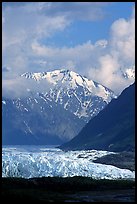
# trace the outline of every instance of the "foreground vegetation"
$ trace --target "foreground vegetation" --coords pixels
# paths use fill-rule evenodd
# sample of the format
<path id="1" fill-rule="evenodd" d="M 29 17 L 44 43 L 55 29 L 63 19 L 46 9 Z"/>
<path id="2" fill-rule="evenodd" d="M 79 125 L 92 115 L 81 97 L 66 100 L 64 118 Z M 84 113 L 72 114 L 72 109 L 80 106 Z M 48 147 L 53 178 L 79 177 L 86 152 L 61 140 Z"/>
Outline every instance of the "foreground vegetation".
<path id="1" fill-rule="evenodd" d="M 135 192 L 135 182 L 131 180 L 95 180 L 91 178 L 85 177 L 69 177 L 65 178 L 55 177 L 44 177 L 42 178 L 33 178 L 29 179 L 17 178 L 2 178 L 2 198 L 5 202 L 8 201 L 33 201 L 56 202 L 82 202 L 87 201 L 85 202 L 106 201 L 118 201 L 133 202 L 135 195 L 134 190 Z"/>

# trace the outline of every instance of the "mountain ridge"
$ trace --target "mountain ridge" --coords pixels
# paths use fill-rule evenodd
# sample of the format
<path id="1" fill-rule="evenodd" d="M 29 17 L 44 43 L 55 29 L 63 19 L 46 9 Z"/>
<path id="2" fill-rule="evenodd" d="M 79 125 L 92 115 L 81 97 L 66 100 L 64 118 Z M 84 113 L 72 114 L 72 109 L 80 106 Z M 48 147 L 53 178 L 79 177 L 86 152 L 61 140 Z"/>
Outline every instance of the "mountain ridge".
<path id="1" fill-rule="evenodd" d="M 52 87 L 45 96 L 46 99 L 58 101 L 62 104 L 62 98 L 65 98 L 64 103 L 64 108 L 67 109 L 67 105 L 70 110 L 70 111 L 80 118 L 82 117 L 87 122 L 90 117 L 91 116 L 95 116 L 100 110 L 100 108 L 103 109 L 104 106 L 110 102 L 112 98 L 116 98 L 117 97 L 112 90 L 98 83 L 88 79 L 72 71 L 71 71 L 63 69 L 61 70 L 55 70 L 51 72 L 33 73 L 32 73 L 27 72 L 20 76 L 30 79 L 35 79 L 39 84 L 41 80 L 47 80 L 52 86 Z M 97 99 L 101 104 L 99 110 L 98 107 L 92 107 L 92 108 L 91 112 L 89 107 L 95 104 L 91 104 L 92 98 L 94 96 L 96 101 Z M 74 100 L 76 104 L 75 107 L 76 111 L 73 110 L 74 102 Z M 73 102 L 72 104 L 71 99 L 71 97 Z M 87 116 L 87 121 L 86 119 Z M 71 110 L 72 107 L 72 111 Z"/>
<path id="2" fill-rule="evenodd" d="M 32 88 L 26 84 L 26 91 L 28 95 L 22 98 L 12 99 L 8 99 L 3 97 L 2 103 L 3 133 L 3 143 L 8 142 L 8 135 L 12 134 L 13 136 L 9 136 L 9 144 L 14 136 L 14 142 L 17 140 L 19 144 L 20 138 L 16 135 L 21 135 L 23 141 L 27 144 L 27 137 L 29 143 L 38 144 L 46 144 L 46 137 L 47 139 L 47 144 L 57 142 L 55 143 L 59 143 L 67 141 L 73 138 L 88 121 L 88 120 L 96 115 L 109 103 L 112 98 L 116 97 L 114 93 L 110 90 L 96 82 L 89 80 L 74 72 L 67 70 L 56 70 L 51 72 L 35 73 L 25 73 L 19 77 L 25 78 L 25 83 L 34 82 Z M 9 121 L 9 130 L 7 130 L 7 122 L 5 121 Z M 40 87 L 34 93 L 35 86 Z M 48 91 L 46 85 L 48 85 Z M 40 89 L 42 86 L 42 91 Z"/>
<path id="3" fill-rule="evenodd" d="M 113 99 L 99 114 L 89 121 L 87 125 L 85 125 L 78 135 L 71 140 L 67 143 L 63 144 L 60 148 L 66 150 L 92 149 L 99 149 L 111 151 L 115 151 L 134 150 L 134 144 L 135 112 L 135 83 L 134 83 L 124 90 L 121 94 L 117 99 Z"/>

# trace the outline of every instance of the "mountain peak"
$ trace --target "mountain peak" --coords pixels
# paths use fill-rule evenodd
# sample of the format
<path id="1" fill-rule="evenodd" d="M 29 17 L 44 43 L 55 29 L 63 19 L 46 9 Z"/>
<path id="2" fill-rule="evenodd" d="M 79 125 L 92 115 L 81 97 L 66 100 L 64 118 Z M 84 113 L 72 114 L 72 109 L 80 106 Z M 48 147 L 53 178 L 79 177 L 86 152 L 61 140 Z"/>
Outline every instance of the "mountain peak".
<path id="1" fill-rule="evenodd" d="M 116 98 L 116 97 L 112 90 L 109 89 L 101 84 L 98 83 L 85 77 L 84 77 L 77 73 L 68 69 L 59 69 L 61 70 L 57 70 L 45 72 L 31 73 L 33 72 L 27 72 L 21 75 L 21 76 L 29 79 L 33 79 L 38 82 L 42 81 L 40 80 L 45 80 L 52 86 L 54 86 L 51 88 L 55 88 L 55 85 L 58 90 L 61 87 L 65 89 L 66 90 L 74 90 L 82 88 L 87 96 L 89 95 L 101 97 L 106 103 L 110 102 L 112 98 Z"/>
<path id="2" fill-rule="evenodd" d="M 41 83 L 44 79 L 48 83 L 50 88 L 49 92 L 44 92 L 44 97 L 48 100 L 52 101 L 53 100 L 57 103 L 64 105 L 64 109 L 68 110 L 78 117 L 82 118 L 86 121 L 87 121 L 92 117 L 99 113 L 98 112 L 104 108 L 104 106 L 110 102 L 112 98 L 116 98 L 116 95 L 109 89 L 101 84 L 100 84 L 81 75 L 73 71 L 66 69 L 62 69 L 58 70 L 50 71 L 46 72 L 30 73 L 26 73 L 20 76 L 26 77 L 24 78 L 32 79 L 39 83 Z"/>

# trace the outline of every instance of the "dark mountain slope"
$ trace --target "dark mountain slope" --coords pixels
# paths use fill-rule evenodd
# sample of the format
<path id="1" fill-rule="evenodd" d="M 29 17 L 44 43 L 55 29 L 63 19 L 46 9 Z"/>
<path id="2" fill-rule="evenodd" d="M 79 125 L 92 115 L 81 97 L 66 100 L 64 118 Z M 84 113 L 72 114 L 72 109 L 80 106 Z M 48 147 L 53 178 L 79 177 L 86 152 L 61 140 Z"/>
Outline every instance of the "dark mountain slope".
<path id="1" fill-rule="evenodd" d="M 2 143 L 5 145 L 37 145 L 52 144 L 56 145 L 58 144 L 62 144 L 63 138 L 65 142 L 66 141 L 63 137 L 63 130 L 65 136 L 65 130 L 71 133 L 72 135 L 75 125 L 75 129 L 78 126 L 82 127 L 83 126 L 83 122 L 79 120 L 76 116 L 67 111 L 64 112 L 64 108 L 60 105 L 59 104 L 57 105 L 53 102 L 47 104 L 41 99 L 37 99 L 38 103 L 33 103 L 32 98 L 30 104 L 27 103 L 26 102 L 27 99 L 22 99 L 22 101 L 20 101 L 20 107 L 23 107 L 22 109 L 17 107 L 15 104 L 16 101 L 13 101 L 9 99 L 4 99 L 5 102 L 6 100 L 6 105 L 3 105 L 2 116 Z M 25 106 L 29 111 L 24 110 L 24 107 Z M 41 111 L 41 107 L 43 107 L 43 111 Z M 26 106 L 23 104 L 27 104 L 27 106 Z M 52 124 L 54 122 L 56 125 Z M 70 121 L 73 120 L 73 123 Z M 61 138 L 58 136 L 61 135 Z M 52 105 L 52 107 L 49 106 Z"/>
<path id="2" fill-rule="evenodd" d="M 134 146 L 135 140 L 134 136 L 135 134 L 135 83 L 134 83 L 123 91 L 121 95 L 116 99 L 114 99 L 107 105 L 105 109 L 100 112 L 97 116 L 90 120 L 88 124 L 84 127 L 80 133 L 69 142 L 66 143 L 60 146 L 61 149 L 67 150 L 90 149 L 97 149 L 113 151 L 130 151 L 134 150 Z"/>

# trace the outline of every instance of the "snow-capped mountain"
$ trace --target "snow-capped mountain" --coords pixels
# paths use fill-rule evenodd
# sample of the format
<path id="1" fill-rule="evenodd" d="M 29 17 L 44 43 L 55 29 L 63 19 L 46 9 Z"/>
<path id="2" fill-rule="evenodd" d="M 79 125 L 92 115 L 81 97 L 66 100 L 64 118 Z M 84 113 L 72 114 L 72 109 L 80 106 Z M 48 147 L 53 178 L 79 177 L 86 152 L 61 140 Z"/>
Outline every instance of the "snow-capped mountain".
<path id="1" fill-rule="evenodd" d="M 104 106 L 110 102 L 112 98 L 116 97 L 113 92 L 109 89 L 98 83 L 88 79 L 72 71 L 66 70 L 56 70 L 51 72 L 35 73 L 26 73 L 20 76 L 27 78 L 28 79 L 33 79 L 39 83 L 40 83 L 41 80 L 45 80 L 49 83 L 51 87 L 49 91 L 44 93 L 43 94 L 43 98 L 46 100 L 51 101 L 55 101 L 55 102 L 63 105 L 64 109 L 68 110 L 75 115 L 80 118 L 81 118 L 87 122 L 90 118 L 98 114 L 100 110 L 104 108 Z"/>
<path id="2" fill-rule="evenodd" d="M 135 65 L 132 66 L 127 68 L 124 68 L 124 70 L 121 69 L 121 73 L 124 78 L 128 80 L 128 79 L 133 81 L 131 82 L 133 83 L 135 79 Z"/>
<path id="3" fill-rule="evenodd" d="M 26 89 L 27 95 L 22 98 L 10 99 L 3 98 L 3 103 L 2 101 L 3 109 L 3 143 L 7 144 L 8 143 L 16 144 L 21 142 L 21 144 L 58 144 L 71 139 L 78 134 L 83 127 L 89 120 L 100 112 L 111 100 L 111 99 L 116 97 L 113 92 L 109 89 L 98 83 L 88 79 L 72 71 L 66 70 L 57 70 L 49 72 L 35 73 L 24 73 L 19 77 L 26 79 L 25 83 L 29 83 L 29 81 L 33 81 L 33 89 L 30 87 Z M 35 90 L 35 86 L 40 88 Z M 8 128 L 7 127 L 7 121 L 9 121 Z M 46 86 L 42 83 L 45 82 Z"/>
<path id="4" fill-rule="evenodd" d="M 124 77 L 130 79 L 135 79 L 135 69 L 129 68 L 128 70 L 127 68 L 124 74 Z"/>

